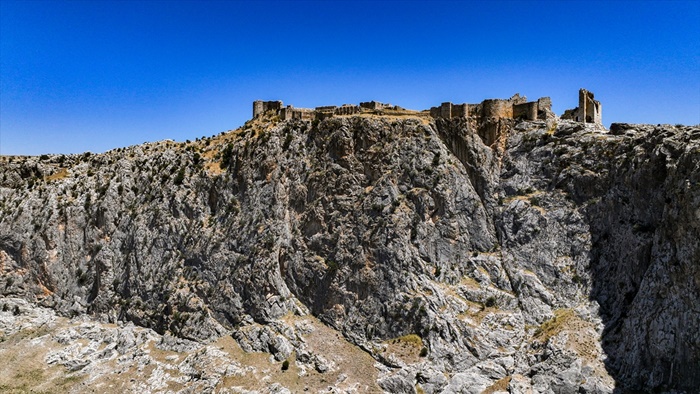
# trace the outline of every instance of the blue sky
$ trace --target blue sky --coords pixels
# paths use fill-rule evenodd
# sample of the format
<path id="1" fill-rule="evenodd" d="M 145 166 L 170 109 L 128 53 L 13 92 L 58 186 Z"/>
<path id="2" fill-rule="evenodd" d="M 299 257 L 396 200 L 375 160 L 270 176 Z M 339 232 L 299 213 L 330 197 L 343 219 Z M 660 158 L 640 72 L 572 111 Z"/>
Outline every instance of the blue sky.
<path id="1" fill-rule="evenodd" d="M 375 100 L 423 110 L 444 101 L 477 103 L 487 98 L 507 98 L 517 92 L 531 99 L 551 95 L 557 114 L 576 106 L 578 88 L 588 88 L 603 104 L 603 124 L 614 122 L 700 124 L 700 1 L 520 1 L 438 2 L 384 1 L 173 2 L 161 1 L 0 1 L 0 154 L 25 154 L 94 152 L 167 138 L 183 141 L 239 127 L 250 117 L 253 99 L 280 100 L 301 108 Z"/>

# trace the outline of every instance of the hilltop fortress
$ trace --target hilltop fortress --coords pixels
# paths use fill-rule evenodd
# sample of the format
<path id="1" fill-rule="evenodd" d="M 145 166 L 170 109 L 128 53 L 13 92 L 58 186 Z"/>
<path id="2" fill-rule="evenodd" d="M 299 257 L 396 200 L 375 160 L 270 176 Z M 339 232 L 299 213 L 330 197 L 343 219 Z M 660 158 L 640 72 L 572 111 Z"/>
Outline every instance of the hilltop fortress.
<path id="1" fill-rule="evenodd" d="M 478 104 L 454 104 L 450 102 L 443 103 L 439 106 L 418 112 L 428 114 L 434 118 L 466 118 L 470 117 L 515 119 L 524 120 L 545 120 L 557 117 L 551 110 L 551 100 L 548 96 L 529 103 L 525 97 L 516 94 L 509 99 L 487 99 Z M 283 120 L 299 119 L 304 120 L 323 119 L 337 115 L 349 115 L 362 113 L 409 112 L 403 108 L 374 101 L 362 102 L 358 105 L 346 104 L 339 106 L 323 106 L 312 109 L 308 108 L 296 108 L 291 105 L 284 106 L 282 101 L 264 101 L 258 100 L 253 102 L 253 119 L 266 113 L 273 113 Z M 594 99 L 593 93 L 583 89 L 579 89 L 579 106 L 565 111 L 561 118 L 585 123 L 602 124 L 602 107 L 600 102 Z"/>

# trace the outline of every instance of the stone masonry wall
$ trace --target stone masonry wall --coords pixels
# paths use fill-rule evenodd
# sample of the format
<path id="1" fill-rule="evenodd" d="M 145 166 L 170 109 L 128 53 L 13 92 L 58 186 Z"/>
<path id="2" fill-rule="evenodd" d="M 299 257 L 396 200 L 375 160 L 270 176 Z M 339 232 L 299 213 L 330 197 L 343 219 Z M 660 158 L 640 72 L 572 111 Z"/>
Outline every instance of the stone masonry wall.
<path id="1" fill-rule="evenodd" d="M 528 102 L 526 103 L 513 105 L 513 118 L 518 119 L 520 118 L 528 120 L 536 120 L 538 112 L 538 102 Z"/>
<path id="2" fill-rule="evenodd" d="M 253 118 L 254 118 L 268 111 L 273 111 L 278 112 L 282 109 L 283 105 L 282 101 L 266 101 L 256 100 L 253 104 Z"/>

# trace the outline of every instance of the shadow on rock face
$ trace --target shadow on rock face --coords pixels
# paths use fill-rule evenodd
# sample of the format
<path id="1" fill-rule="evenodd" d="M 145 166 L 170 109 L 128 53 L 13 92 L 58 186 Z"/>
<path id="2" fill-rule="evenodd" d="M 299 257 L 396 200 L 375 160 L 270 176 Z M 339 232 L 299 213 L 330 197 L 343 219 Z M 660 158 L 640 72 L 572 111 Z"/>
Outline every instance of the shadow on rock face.
<path id="1" fill-rule="evenodd" d="M 679 142 L 666 139 L 659 133 L 650 134 L 629 146 L 629 154 L 623 163 L 612 163 L 606 181 L 609 186 L 603 193 L 585 196 L 585 186 L 581 197 L 595 201 L 586 208 L 592 238 L 591 261 L 592 288 L 590 297 L 598 302 L 605 327 L 602 337 L 602 346 L 607 355 L 606 368 L 617 383 L 617 393 L 679 390 L 695 393 L 700 384 L 700 281 L 700 175 L 698 168 L 700 155 L 697 149 L 679 149 Z"/>

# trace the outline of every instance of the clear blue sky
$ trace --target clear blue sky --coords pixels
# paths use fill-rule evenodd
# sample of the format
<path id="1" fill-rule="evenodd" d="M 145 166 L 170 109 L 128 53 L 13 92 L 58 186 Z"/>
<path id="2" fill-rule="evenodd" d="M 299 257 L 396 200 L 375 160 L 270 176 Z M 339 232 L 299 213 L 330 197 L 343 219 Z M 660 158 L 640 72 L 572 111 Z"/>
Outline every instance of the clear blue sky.
<path id="1" fill-rule="evenodd" d="M 511 1 L 507 2 L 315 1 L 246 2 L 128 1 L 0 1 L 0 154 L 22 154 L 100 152 L 118 147 L 169 138 L 181 141 L 240 127 L 250 116 L 253 99 L 280 100 L 301 108 L 375 100 L 423 110 L 444 101 L 475 103 L 487 98 L 506 98 L 517 92 L 531 99 L 551 95 L 557 114 L 577 105 L 577 90 L 582 87 L 592 90 L 603 105 L 603 122 L 700 124 L 700 1 Z"/>

